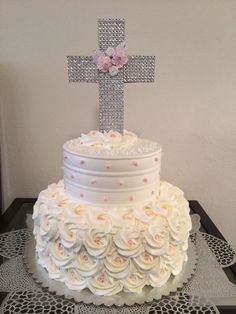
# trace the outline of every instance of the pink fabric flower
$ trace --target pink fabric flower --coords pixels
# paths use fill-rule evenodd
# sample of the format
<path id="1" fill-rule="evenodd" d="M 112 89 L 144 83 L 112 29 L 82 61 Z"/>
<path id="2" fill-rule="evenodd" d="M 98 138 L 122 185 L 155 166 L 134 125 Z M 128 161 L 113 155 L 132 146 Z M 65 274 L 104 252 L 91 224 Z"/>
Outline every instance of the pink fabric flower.
<path id="1" fill-rule="evenodd" d="M 102 55 L 103 55 L 105 54 L 100 51 L 95 51 L 92 56 L 93 60 L 93 61 L 96 65 L 97 63 L 98 58 Z"/>
<path id="2" fill-rule="evenodd" d="M 98 70 L 105 73 L 109 72 L 111 76 L 114 76 L 118 74 L 120 68 L 121 68 L 128 62 L 128 58 L 126 53 L 125 44 L 126 43 L 122 42 L 115 49 L 112 47 L 108 47 L 105 53 L 100 51 L 95 52 L 93 55 L 93 61 L 96 65 Z"/>
<path id="3" fill-rule="evenodd" d="M 102 55 L 99 55 L 97 59 L 97 64 L 96 62 L 98 70 L 102 71 L 103 72 L 107 72 L 112 65 L 111 60 L 112 59 L 104 54 L 100 54 Z"/>
<path id="4" fill-rule="evenodd" d="M 128 59 L 125 48 L 121 46 L 118 46 L 115 50 L 115 52 L 112 59 L 112 63 L 115 65 L 117 66 L 115 67 L 122 68 L 126 63 L 127 65 Z"/>

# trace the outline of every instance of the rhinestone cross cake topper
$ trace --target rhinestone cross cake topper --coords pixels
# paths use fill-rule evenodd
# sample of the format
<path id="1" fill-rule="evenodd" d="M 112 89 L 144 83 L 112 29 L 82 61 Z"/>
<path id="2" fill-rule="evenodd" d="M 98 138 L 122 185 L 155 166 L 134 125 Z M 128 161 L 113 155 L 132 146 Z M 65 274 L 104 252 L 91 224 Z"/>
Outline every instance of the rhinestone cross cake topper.
<path id="1" fill-rule="evenodd" d="M 123 133 L 124 127 L 124 83 L 149 82 L 154 82 L 155 64 L 155 56 L 137 56 L 133 55 L 128 57 L 127 63 L 113 76 L 108 72 L 99 71 L 92 56 L 68 56 L 67 59 L 69 82 L 76 82 L 99 83 L 99 131 L 103 132 L 105 131 L 114 130 Z M 114 48 L 120 45 L 125 39 L 125 21 L 122 19 L 98 19 L 98 45 L 101 52 L 105 52 L 110 47 Z"/>

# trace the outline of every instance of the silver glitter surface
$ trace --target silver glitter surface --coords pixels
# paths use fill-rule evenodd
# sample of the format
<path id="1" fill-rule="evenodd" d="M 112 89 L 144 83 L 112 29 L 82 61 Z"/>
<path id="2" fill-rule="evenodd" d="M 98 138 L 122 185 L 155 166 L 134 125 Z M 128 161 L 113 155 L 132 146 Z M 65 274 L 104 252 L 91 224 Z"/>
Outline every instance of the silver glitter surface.
<path id="1" fill-rule="evenodd" d="M 69 82 L 78 82 L 99 83 L 99 131 L 102 132 L 112 130 L 114 130 L 122 133 L 124 129 L 124 83 L 141 82 L 154 82 L 155 68 L 155 57 L 151 56 L 128 56 L 128 64 L 121 68 L 116 76 L 112 76 L 108 73 L 103 73 L 98 71 L 93 61 L 92 57 L 74 56 L 67 57 L 68 65 L 68 72 Z M 122 19 L 98 19 L 98 46 L 101 51 L 105 52 L 108 47 L 116 47 L 125 40 L 125 21 Z"/>
<path id="2" fill-rule="evenodd" d="M 104 131 L 115 130 L 122 133 L 124 129 L 124 124 L 123 126 L 124 118 L 124 84 L 123 73 L 121 70 L 117 75 L 112 77 L 107 73 L 99 73 L 99 130 Z"/>
<path id="3" fill-rule="evenodd" d="M 153 56 L 128 56 L 128 63 L 125 65 L 124 70 L 124 82 L 128 83 L 139 82 L 154 82 L 155 70 L 155 57 Z"/>
<path id="4" fill-rule="evenodd" d="M 88 56 L 68 56 L 67 59 L 68 74 L 69 82 L 83 82 L 94 83 L 98 82 L 98 72 L 96 66 L 93 61 L 93 58 Z"/>
<path id="5" fill-rule="evenodd" d="M 98 22 L 98 45 L 100 50 L 105 52 L 108 47 L 115 47 L 117 46 L 125 40 L 125 23 L 124 19 L 99 19 Z"/>

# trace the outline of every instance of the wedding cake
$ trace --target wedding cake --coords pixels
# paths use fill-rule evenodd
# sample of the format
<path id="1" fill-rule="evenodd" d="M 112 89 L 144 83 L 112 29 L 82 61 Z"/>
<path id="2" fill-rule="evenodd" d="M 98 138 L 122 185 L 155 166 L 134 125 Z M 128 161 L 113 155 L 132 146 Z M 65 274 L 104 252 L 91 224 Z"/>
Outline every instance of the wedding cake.
<path id="1" fill-rule="evenodd" d="M 78 291 L 87 288 L 95 295 L 108 296 L 115 295 L 122 291 L 129 293 L 141 293 L 145 286 L 162 287 L 171 276 L 178 276 L 187 260 L 188 239 L 191 226 L 188 203 L 180 189 L 166 182 L 160 181 L 161 159 L 161 145 L 155 142 L 139 138 L 133 132 L 123 131 L 122 122 L 121 98 L 114 96 L 118 89 L 120 96 L 122 82 L 129 80 L 146 82 L 147 66 L 152 71 L 152 60 L 142 56 L 140 69 L 144 69 L 144 75 L 139 70 L 137 78 L 133 73 L 135 57 L 127 58 L 123 45 L 114 45 L 103 52 L 97 53 L 93 60 L 73 57 L 68 61 L 72 80 L 81 81 L 81 76 L 76 76 L 74 69 L 84 71 L 89 66 L 90 76 L 94 74 L 100 85 L 100 121 L 102 126 L 108 123 L 105 131 L 103 126 L 97 131 L 91 131 L 65 143 L 63 147 L 64 171 L 64 179 L 41 192 L 34 207 L 33 217 L 38 263 L 47 270 L 49 278 L 62 282 L 70 289 Z M 112 31 L 117 25 L 120 32 L 120 20 L 109 20 L 104 23 L 106 31 L 109 24 L 113 23 Z M 104 99 L 104 90 L 110 82 L 112 100 L 108 101 L 110 93 L 106 93 Z M 116 125 L 116 132 L 109 126 Z"/>

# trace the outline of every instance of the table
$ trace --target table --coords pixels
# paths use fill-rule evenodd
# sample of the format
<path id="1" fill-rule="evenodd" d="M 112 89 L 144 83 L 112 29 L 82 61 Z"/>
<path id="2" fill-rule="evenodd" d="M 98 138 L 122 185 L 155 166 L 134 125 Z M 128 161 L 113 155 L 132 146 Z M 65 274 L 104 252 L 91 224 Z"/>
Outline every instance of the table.
<path id="1" fill-rule="evenodd" d="M 16 198 L 6 211 L 1 218 L 0 223 L 0 233 L 3 233 L 19 229 L 26 228 L 26 215 L 32 213 L 34 202 L 35 204 L 36 199 L 32 198 Z M 225 240 L 223 236 L 201 206 L 198 201 L 194 200 L 189 201 L 191 212 L 199 215 L 201 219 L 201 231 L 205 232 L 221 239 Z M 224 268 L 224 271 L 230 281 L 236 284 L 236 264 L 226 268 Z M 236 314 L 236 305 L 219 305 L 217 306 L 221 314 Z M 0 304 L 6 295 L 5 293 L 0 293 Z M 0 256 L 0 264 L 5 260 Z"/>

